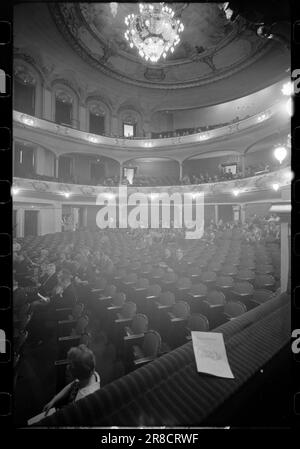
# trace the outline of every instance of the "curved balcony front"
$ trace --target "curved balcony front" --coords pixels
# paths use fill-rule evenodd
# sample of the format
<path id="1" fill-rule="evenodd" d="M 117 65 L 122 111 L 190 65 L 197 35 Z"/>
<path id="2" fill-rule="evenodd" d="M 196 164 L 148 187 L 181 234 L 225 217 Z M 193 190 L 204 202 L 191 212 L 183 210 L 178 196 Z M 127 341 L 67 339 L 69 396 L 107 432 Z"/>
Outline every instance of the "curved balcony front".
<path id="1" fill-rule="evenodd" d="M 76 129 L 56 124 L 56 123 L 15 111 L 13 113 L 13 118 L 17 125 L 21 125 L 27 128 L 34 128 L 49 134 L 73 139 L 95 146 L 102 147 L 112 147 L 116 149 L 137 150 L 147 149 L 157 150 L 167 148 L 174 146 L 178 147 L 204 143 L 216 139 L 230 136 L 236 133 L 241 132 L 258 125 L 270 119 L 282 110 L 282 105 L 280 101 L 263 112 L 229 125 L 215 128 L 205 132 L 176 137 L 160 138 L 153 139 L 137 138 L 132 139 L 106 136 L 92 134 Z"/>
<path id="2" fill-rule="evenodd" d="M 178 192 L 182 194 L 187 193 L 196 194 L 203 191 L 206 202 L 239 202 L 271 199 L 275 198 L 280 199 L 282 190 L 289 190 L 291 182 L 292 176 L 290 167 L 286 167 L 276 171 L 241 179 L 211 183 L 192 185 L 159 186 L 147 187 L 127 187 L 128 194 L 139 192 L 148 195 L 156 195 L 162 193 L 174 194 Z M 125 186 L 95 186 L 71 184 L 20 178 L 14 178 L 14 183 L 15 201 L 19 199 L 28 197 L 32 198 L 72 203 L 77 202 L 84 202 L 96 204 L 97 195 L 104 193 L 118 197 L 121 187 L 123 190 Z M 260 197 L 260 192 L 264 197 Z"/>

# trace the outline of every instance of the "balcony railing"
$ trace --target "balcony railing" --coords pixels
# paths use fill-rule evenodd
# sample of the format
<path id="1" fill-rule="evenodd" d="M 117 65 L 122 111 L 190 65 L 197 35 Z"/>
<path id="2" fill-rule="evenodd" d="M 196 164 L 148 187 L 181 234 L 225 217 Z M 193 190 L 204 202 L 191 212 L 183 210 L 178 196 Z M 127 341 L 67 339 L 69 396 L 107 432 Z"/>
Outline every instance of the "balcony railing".
<path id="1" fill-rule="evenodd" d="M 278 190 L 283 187 L 291 185 L 292 174 L 290 167 L 286 167 L 276 171 L 241 179 L 194 185 L 186 185 L 142 187 L 128 187 L 128 193 L 141 192 L 145 194 L 166 193 L 171 194 L 176 192 L 185 193 L 189 192 L 191 193 L 204 192 L 205 195 L 212 194 L 222 195 L 231 194 L 238 196 L 244 193 L 274 189 Z M 118 195 L 119 188 L 125 186 L 116 186 L 112 187 L 106 186 L 99 186 L 81 185 L 20 178 L 14 177 L 15 200 L 24 193 L 37 192 L 65 196 L 65 198 L 70 199 L 75 196 L 95 197 L 99 194 L 104 192 Z"/>
<path id="2" fill-rule="evenodd" d="M 250 117 L 229 125 L 215 128 L 207 131 L 183 136 L 162 138 L 148 139 L 144 138 L 130 139 L 118 137 L 111 137 L 92 134 L 69 127 L 60 125 L 53 122 L 32 116 L 16 111 L 13 112 L 13 118 L 15 122 L 29 128 L 35 128 L 55 135 L 73 138 L 92 145 L 101 146 L 111 146 L 129 149 L 143 149 L 148 148 L 149 150 L 179 145 L 183 145 L 195 143 L 201 143 L 224 136 L 239 132 L 260 124 L 275 115 L 282 107 L 281 103 L 276 103 L 268 109 Z"/>

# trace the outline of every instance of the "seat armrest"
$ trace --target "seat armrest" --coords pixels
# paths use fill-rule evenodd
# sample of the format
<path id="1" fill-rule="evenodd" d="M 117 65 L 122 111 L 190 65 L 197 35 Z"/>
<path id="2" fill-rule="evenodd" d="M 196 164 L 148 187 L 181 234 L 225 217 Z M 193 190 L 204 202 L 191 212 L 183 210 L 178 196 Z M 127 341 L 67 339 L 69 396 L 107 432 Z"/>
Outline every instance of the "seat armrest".
<path id="1" fill-rule="evenodd" d="M 107 307 L 108 312 L 109 311 L 113 311 L 120 310 L 122 309 L 122 306 L 109 306 L 111 307 Z"/>
<path id="2" fill-rule="evenodd" d="M 100 297 L 96 299 L 99 301 L 105 301 L 110 300 L 113 298 L 110 296 L 100 296 Z"/>
<path id="3" fill-rule="evenodd" d="M 145 357 L 135 360 L 134 361 L 134 365 L 137 366 L 145 364 L 150 362 L 156 359 L 156 357 Z"/>
<path id="4" fill-rule="evenodd" d="M 172 318 L 169 320 L 173 323 L 180 322 L 185 322 L 186 320 L 185 318 L 175 317 L 173 318 Z"/>
<path id="5" fill-rule="evenodd" d="M 172 305 L 162 305 L 160 304 L 157 306 L 158 310 L 167 310 L 172 308 L 174 306 Z"/>
<path id="6" fill-rule="evenodd" d="M 130 323 L 132 320 L 132 318 L 119 318 L 114 321 L 116 323 Z"/>
<path id="7" fill-rule="evenodd" d="M 144 334 L 131 334 L 133 335 L 128 335 L 123 337 L 124 339 L 124 341 L 131 341 L 138 340 L 144 338 Z"/>
<path id="8" fill-rule="evenodd" d="M 59 344 L 61 342 L 66 342 L 71 341 L 80 340 L 81 336 L 77 335 L 75 336 L 69 336 L 63 337 L 59 337 L 58 340 Z"/>
<path id="9" fill-rule="evenodd" d="M 58 325 L 72 324 L 76 324 L 77 322 L 77 320 L 60 320 L 59 322 L 58 320 Z"/>
<path id="10" fill-rule="evenodd" d="M 104 291 L 104 288 L 94 288 L 90 290 L 92 291 L 90 292 L 95 293 L 99 293 Z"/>

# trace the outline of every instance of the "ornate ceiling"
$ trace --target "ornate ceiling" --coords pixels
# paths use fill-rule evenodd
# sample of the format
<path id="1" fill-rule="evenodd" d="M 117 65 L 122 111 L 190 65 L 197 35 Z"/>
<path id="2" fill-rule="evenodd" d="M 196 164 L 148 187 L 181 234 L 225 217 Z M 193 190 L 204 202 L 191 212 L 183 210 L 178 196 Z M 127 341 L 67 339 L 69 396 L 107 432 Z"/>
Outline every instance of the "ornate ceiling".
<path id="1" fill-rule="evenodd" d="M 270 41 L 259 38 L 255 33 L 248 28 L 244 20 L 240 18 L 233 23 L 228 22 L 217 3 L 172 3 L 172 7 L 181 18 L 185 28 L 181 36 L 181 42 L 176 48 L 175 52 L 164 61 L 157 63 L 147 63 L 140 58 L 135 49 L 131 49 L 123 36 L 126 29 L 124 19 L 127 14 L 137 12 L 138 5 L 133 3 L 119 3 L 117 13 L 114 18 L 109 3 L 50 3 L 49 8 L 56 24 L 63 35 L 79 55 L 87 62 L 110 77 L 132 84 L 145 87 L 173 89 L 198 86 L 227 77 L 251 64 L 263 56 L 274 44 Z"/>

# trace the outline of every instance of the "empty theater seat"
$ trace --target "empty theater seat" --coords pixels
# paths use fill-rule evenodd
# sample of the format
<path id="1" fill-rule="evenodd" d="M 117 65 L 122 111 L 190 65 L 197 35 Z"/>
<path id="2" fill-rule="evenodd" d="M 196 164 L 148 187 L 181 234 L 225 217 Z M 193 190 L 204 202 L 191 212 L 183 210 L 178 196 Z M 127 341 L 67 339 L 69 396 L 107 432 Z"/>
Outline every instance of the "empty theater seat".
<path id="1" fill-rule="evenodd" d="M 138 426 L 142 419 L 145 426 L 156 426 L 167 425 L 172 426 L 227 425 L 227 413 L 218 413 L 225 409 L 236 412 L 232 419 L 238 419 L 240 410 L 237 405 L 247 385 L 249 393 L 248 400 L 259 400 L 259 393 L 264 391 L 265 385 L 269 385 L 275 374 L 272 368 L 280 354 L 290 341 L 290 305 L 288 295 L 281 295 L 221 326 L 216 330 L 223 333 L 229 362 L 235 379 L 225 379 L 197 373 L 194 355 L 191 342 L 184 345 L 104 387 L 97 392 L 81 400 L 62 409 L 56 413 L 39 422 L 39 426 Z M 269 409 L 276 407 L 276 402 L 269 405 Z M 240 403 L 244 410 L 245 403 Z"/>

